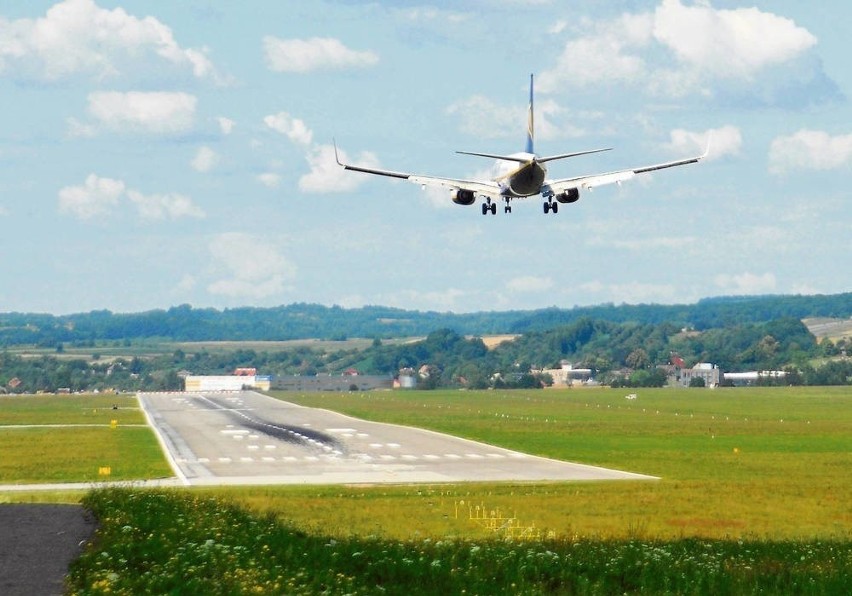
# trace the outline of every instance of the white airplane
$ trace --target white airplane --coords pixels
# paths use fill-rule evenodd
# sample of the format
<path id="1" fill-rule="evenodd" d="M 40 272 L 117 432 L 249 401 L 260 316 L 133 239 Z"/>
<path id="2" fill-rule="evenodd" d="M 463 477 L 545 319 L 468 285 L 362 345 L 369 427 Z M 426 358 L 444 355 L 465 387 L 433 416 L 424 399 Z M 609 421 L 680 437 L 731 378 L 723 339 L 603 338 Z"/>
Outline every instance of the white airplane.
<path id="1" fill-rule="evenodd" d="M 610 150 L 609 148 L 589 150 L 543 157 L 537 156 L 534 151 L 533 75 L 530 75 L 530 98 L 528 112 L 528 126 L 525 151 L 508 155 L 460 151 L 456 153 L 484 157 L 517 163 L 509 172 L 491 180 L 470 180 L 445 178 L 363 167 L 341 162 L 337 153 L 336 141 L 334 145 L 336 162 L 347 170 L 407 180 L 422 186 L 440 186 L 450 189 L 450 199 L 457 205 L 472 205 L 479 197 L 483 198 L 482 214 L 496 214 L 497 206 L 493 199 L 501 199 L 505 202 L 504 213 L 511 213 L 511 200 L 541 195 L 545 200 L 543 207 L 544 213 L 557 213 L 559 204 L 571 204 L 579 199 L 581 190 L 590 190 L 595 187 L 615 183 L 620 184 L 639 174 L 698 162 L 709 154 L 709 148 L 700 156 L 630 169 L 621 170 L 600 174 L 579 176 L 559 179 L 547 179 L 546 162 Z"/>

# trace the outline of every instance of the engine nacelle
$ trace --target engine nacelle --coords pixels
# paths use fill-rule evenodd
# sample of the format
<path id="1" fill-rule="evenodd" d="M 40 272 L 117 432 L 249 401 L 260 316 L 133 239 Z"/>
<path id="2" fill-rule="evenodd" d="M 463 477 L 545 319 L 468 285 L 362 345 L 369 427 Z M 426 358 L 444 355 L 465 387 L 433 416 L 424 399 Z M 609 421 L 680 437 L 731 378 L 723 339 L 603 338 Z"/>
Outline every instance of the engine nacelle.
<path id="1" fill-rule="evenodd" d="M 476 194 L 474 191 L 463 189 L 453 189 L 450 194 L 452 200 L 455 204 L 462 205 L 472 205 L 476 199 Z"/>
<path id="2" fill-rule="evenodd" d="M 573 203 L 579 200 L 580 196 L 578 188 L 570 188 L 561 193 L 555 195 L 556 200 L 560 203 L 567 204 Z"/>

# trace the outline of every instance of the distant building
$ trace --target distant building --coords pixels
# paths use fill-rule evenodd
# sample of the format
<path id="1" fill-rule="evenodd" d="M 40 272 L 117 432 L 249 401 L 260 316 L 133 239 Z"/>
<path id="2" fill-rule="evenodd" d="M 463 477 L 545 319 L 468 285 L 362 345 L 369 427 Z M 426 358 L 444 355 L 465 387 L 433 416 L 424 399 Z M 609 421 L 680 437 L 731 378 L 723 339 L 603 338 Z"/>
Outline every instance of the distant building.
<path id="1" fill-rule="evenodd" d="M 271 384 L 271 377 L 267 376 L 250 375 L 206 375 L 202 376 L 192 375 L 187 375 L 184 380 L 185 391 L 189 392 L 220 391 L 238 391 L 248 388 L 256 389 L 266 391 L 270 390 Z"/>
<path id="2" fill-rule="evenodd" d="M 705 387 L 715 387 L 719 386 L 721 379 L 721 373 L 718 366 L 708 363 L 698 363 L 692 368 L 685 368 L 680 371 L 679 384 L 684 387 L 689 387 L 693 379 L 698 378 L 703 379 Z"/>
<path id="3" fill-rule="evenodd" d="M 586 384 L 591 380 L 593 373 L 592 369 L 586 368 L 575 368 L 571 362 L 564 360 L 560 362 L 560 368 L 550 369 L 533 370 L 532 372 L 538 374 L 548 374 L 553 378 L 553 387 L 562 386 L 569 386 L 575 384 Z"/>

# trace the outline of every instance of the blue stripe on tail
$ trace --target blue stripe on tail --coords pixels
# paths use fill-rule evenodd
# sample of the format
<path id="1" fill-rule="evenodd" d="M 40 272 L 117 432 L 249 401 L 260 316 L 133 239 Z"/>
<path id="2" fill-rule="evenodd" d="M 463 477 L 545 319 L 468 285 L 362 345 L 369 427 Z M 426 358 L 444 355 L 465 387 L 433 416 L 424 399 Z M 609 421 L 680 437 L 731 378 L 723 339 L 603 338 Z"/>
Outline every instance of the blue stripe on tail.
<path id="1" fill-rule="evenodd" d="M 528 112 L 528 122 L 526 144 L 525 151 L 530 154 L 534 154 L 534 113 L 533 90 L 533 73 L 530 76 L 530 92 Z"/>

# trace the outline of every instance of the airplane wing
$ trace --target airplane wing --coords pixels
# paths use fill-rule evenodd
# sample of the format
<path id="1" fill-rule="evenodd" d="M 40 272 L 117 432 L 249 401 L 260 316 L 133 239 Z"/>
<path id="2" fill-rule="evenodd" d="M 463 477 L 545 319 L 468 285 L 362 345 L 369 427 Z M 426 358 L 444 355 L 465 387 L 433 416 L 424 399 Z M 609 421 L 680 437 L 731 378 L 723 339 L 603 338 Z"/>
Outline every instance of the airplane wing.
<path id="1" fill-rule="evenodd" d="M 581 176 L 556 180 L 546 181 L 545 185 L 549 187 L 554 193 L 559 194 L 570 189 L 590 189 L 608 184 L 619 183 L 632 179 L 635 175 L 699 162 L 709 154 L 709 143 L 707 150 L 700 156 L 630 169 L 620 170 L 607 173 Z"/>
<path id="2" fill-rule="evenodd" d="M 500 195 L 500 187 L 496 182 L 485 180 L 470 180 L 445 178 L 372 168 L 368 168 L 340 162 L 335 143 L 335 158 L 338 164 L 348 170 L 389 177 L 406 180 L 422 186 L 436 186 L 459 190 L 466 190 L 474 193 L 492 197 Z"/>

